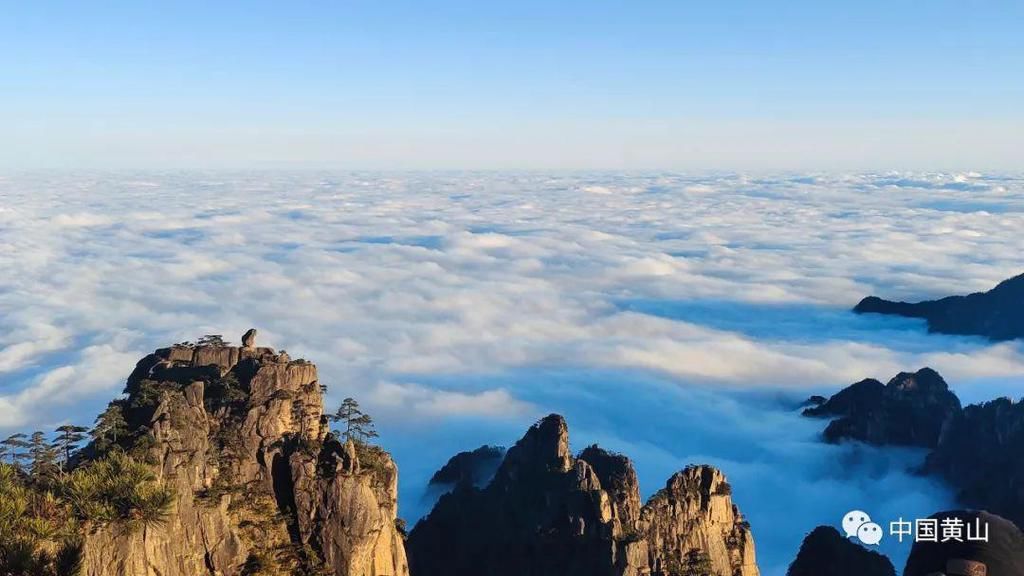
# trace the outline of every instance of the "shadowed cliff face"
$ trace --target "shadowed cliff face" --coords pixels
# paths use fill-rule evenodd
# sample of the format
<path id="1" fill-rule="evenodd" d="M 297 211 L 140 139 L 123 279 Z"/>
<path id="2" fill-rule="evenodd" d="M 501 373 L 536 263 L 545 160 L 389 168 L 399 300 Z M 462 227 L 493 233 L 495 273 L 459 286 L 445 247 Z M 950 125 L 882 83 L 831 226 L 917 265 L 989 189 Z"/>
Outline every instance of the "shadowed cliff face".
<path id="1" fill-rule="evenodd" d="M 914 303 L 888 301 L 875 296 L 864 298 L 853 310 L 859 313 L 878 313 L 926 319 L 930 331 L 958 335 L 978 335 L 994 340 L 1009 340 L 1024 337 L 1024 284 L 1024 274 L 1004 281 L 988 292 L 976 293 L 965 296 L 951 296 L 937 300 Z"/>
<path id="2" fill-rule="evenodd" d="M 387 453 L 370 446 L 343 445 L 328 434 L 316 366 L 252 345 L 255 332 L 247 333 L 242 348 L 218 344 L 182 345 L 161 349 L 141 360 L 127 382 L 124 408 L 131 435 L 122 440 L 124 447 L 141 454 L 176 491 L 174 506 L 165 521 L 136 532 L 111 528 L 89 532 L 83 545 L 83 575 L 93 576 L 293 575 L 324 571 L 335 576 L 408 575 L 401 538 L 395 527 L 397 470 Z"/>
<path id="3" fill-rule="evenodd" d="M 1024 526 L 1024 463 L 1020 456 L 1024 451 L 1024 403 L 1002 398 L 979 405 L 968 406 L 950 422 L 937 447 L 928 457 L 924 468 L 929 472 L 941 476 L 956 488 L 958 499 L 967 506 L 991 511 L 1012 520 L 1019 526 Z"/>
<path id="4" fill-rule="evenodd" d="M 507 453 L 490 484 L 480 490 L 464 482 L 440 499 L 432 512 L 415 527 L 408 540 L 411 567 L 416 576 L 463 575 L 638 575 L 675 576 L 689 573 L 722 576 L 757 576 L 753 543 L 748 527 L 731 501 L 729 488 L 720 472 L 710 467 L 692 467 L 674 476 L 646 505 L 641 505 L 636 474 L 629 459 L 592 446 L 574 458 L 569 449 L 568 427 L 562 417 L 553 414 L 537 423 Z"/>

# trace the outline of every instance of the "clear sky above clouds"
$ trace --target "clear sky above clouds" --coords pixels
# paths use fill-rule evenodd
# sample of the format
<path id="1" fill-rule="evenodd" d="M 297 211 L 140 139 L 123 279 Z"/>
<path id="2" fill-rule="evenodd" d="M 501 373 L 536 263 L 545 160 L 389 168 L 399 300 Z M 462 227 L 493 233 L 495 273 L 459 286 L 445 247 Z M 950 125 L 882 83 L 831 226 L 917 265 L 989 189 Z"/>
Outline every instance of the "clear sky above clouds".
<path id="1" fill-rule="evenodd" d="M 371 0 L 320 2 L 0 2 L 0 168 L 325 167 L 352 168 L 696 168 L 774 169 L 807 168 L 1018 169 L 1024 135 L 1024 3 L 1006 1 L 710 2 L 658 1 L 405 1 Z"/>

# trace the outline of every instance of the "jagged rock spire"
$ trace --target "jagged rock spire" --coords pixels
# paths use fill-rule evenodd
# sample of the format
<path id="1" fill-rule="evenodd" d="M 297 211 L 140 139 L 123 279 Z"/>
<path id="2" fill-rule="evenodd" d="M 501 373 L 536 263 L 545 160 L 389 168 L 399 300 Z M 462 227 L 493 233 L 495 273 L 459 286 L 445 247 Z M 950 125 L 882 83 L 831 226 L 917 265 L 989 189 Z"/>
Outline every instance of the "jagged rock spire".
<path id="1" fill-rule="evenodd" d="M 570 451 L 568 426 L 562 417 L 553 413 L 537 422 L 507 453 L 492 481 L 481 489 L 465 482 L 441 497 L 431 513 L 417 524 L 407 540 L 412 572 L 418 576 L 468 576 L 486 573 L 492 576 L 667 576 L 690 572 L 720 576 L 758 576 L 753 541 L 749 526 L 731 500 L 731 489 L 720 471 L 708 466 L 691 467 L 677 474 L 646 505 L 641 506 L 637 476 L 628 458 L 591 446 L 574 458 Z"/>

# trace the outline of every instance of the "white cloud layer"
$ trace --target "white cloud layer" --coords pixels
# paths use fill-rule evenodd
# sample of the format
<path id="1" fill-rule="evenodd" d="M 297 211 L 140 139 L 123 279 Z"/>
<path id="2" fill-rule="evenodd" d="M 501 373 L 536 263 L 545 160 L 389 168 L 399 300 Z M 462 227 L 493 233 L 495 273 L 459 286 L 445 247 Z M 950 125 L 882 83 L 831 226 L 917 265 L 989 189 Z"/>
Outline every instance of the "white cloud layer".
<path id="1" fill-rule="evenodd" d="M 573 412 L 592 437 L 627 450 L 660 473 L 698 457 L 718 462 L 754 492 L 760 476 L 786 486 L 783 468 L 797 471 L 793 486 L 828 493 L 820 459 L 838 457 L 804 446 L 805 458 L 749 462 L 712 439 L 701 450 L 672 435 L 647 434 L 650 423 L 622 416 L 621 410 L 647 411 L 664 402 L 626 403 L 642 391 L 698 390 L 712 417 L 679 433 L 702 439 L 735 409 L 734 395 L 781 393 L 788 399 L 830 390 L 865 377 L 883 378 L 931 364 L 959 389 L 1018 394 L 1017 381 L 1024 373 L 1022 344 L 929 335 L 914 321 L 856 316 L 847 311 L 864 295 L 917 299 L 986 289 L 1020 271 L 1024 247 L 1024 178 L 966 174 L 799 175 L 767 177 L 737 175 L 469 173 L 387 174 L 273 173 L 18 175 L 0 180 L 0 432 L 46 426 L 68 419 L 85 424 L 121 387 L 136 358 L 159 346 L 215 332 L 234 339 L 252 325 L 261 329 L 260 341 L 317 362 L 334 403 L 351 394 L 377 415 L 385 442 L 395 446 L 408 495 L 451 453 L 487 442 L 510 443 L 535 416 L 548 411 Z M 759 550 L 769 566 L 792 557 L 803 529 L 794 524 Z M 804 425 L 776 404 L 742 404 L 787 427 Z M 792 446 L 770 429 L 745 428 L 748 435 Z M 771 510 L 747 502 L 756 530 Z M 432 431 L 430 448 L 421 445 L 425 428 Z"/>

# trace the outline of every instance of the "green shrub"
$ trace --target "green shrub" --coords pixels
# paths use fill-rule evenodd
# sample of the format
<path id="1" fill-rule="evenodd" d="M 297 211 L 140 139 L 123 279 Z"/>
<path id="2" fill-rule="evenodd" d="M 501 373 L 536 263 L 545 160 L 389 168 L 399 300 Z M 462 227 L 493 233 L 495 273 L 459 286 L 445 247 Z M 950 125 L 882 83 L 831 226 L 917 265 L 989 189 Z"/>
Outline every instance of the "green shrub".
<path id="1" fill-rule="evenodd" d="M 77 574 L 80 549 L 80 542 L 74 520 L 68 513 L 67 506 L 50 492 L 32 489 L 24 474 L 11 465 L 0 464 L 0 574 L 31 576 L 69 576 Z"/>
<path id="2" fill-rule="evenodd" d="M 115 451 L 104 458 L 77 469 L 62 482 L 62 492 L 76 517 L 81 521 L 101 525 L 113 522 L 125 522 L 133 526 L 149 526 L 163 522 L 174 500 L 174 494 L 171 489 L 158 482 L 150 467 L 133 459 L 123 452 Z"/>

